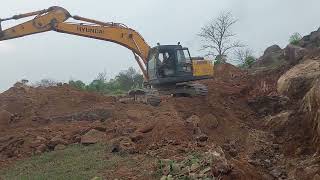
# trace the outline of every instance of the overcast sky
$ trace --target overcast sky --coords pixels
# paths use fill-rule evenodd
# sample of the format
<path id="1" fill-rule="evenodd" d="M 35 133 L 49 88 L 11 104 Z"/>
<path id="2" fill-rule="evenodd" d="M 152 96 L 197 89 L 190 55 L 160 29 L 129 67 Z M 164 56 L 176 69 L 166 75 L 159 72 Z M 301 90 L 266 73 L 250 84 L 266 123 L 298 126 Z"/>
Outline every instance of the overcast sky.
<path id="1" fill-rule="evenodd" d="M 26 1 L 16 0 L 1 0 L 0 13 L 0 18 L 8 17 L 13 15 L 47 8 L 54 5 L 65 7 L 73 15 L 78 15 L 103 21 L 112 22 L 121 22 L 140 32 L 148 43 L 153 47 L 158 41 L 162 44 L 175 44 L 179 41 L 185 46 L 189 47 L 193 56 L 202 56 L 205 52 L 199 51 L 201 42 L 196 35 L 200 30 L 200 28 L 223 11 L 231 11 L 239 20 L 233 30 L 238 34 L 238 38 L 255 51 L 260 56 L 264 49 L 273 44 L 278 44 L 284 48 L 291 33 L 298 32 L 304 35 L 319 28 L 320 22 L 319 0 L 196 0 L 119 0 L 115 1 L 87 0 L 30 0 Z M 6 90 L 17 81 L 24 78 L 33 82 L 45 78 L 50 78 L 60 81 L 67 81 L 71 79 L 79 79 L 89 82 L 100 72 L 106 71 L 108 76 L 112 77 L 118 72 L 131 66 L 138 67 L 131 52 L 125 48 L 112 43 L 52 32 L 39 34 L 2 42 L 0 42 L 0 91 Z M 13 23 L 3 23 L 3 28 L 8 27 Z"/>

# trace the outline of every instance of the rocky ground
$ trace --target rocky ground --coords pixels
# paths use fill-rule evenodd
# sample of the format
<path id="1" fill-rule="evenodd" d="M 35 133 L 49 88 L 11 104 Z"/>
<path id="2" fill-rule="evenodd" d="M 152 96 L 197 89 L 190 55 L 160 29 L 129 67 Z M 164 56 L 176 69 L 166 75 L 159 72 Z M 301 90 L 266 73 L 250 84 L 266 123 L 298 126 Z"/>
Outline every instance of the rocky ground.
<path id="1" fill-rule="evenodd" d="M 97 94 L 79 91 L 65 85 L 46 88 L 35 88 L 17 84 L 0 95 L 0 169 L 12 166 L 16 161 L 47 152 L 62 150 L 74 144 L 90 145 L 98 143 L 105 143 L 110 145 L 105 154 L 124 153 L 144 164 L 129 170 L 119 166 L 111 171 L 107 169 L 103 173 L 106 179 L 187 179 L 268 179 L 315 180 L 320 179 L 320 158 L 319 154 L 320 128 L 319 112 L 320 100 L 320 48 L 320 31 L 315 31 L 301 40 L 299 46 L 288 45 L 284 50 L 275 45 L 270 47 L 253 67 L 245 71 L 228 64 L 215 66 L 215 79 L 202 81 L 209 89 L 209 96 L 200 98 L 171 98 L 165 97 L 158 108 L 135 102 L 121 102 L 117 97 L 108 97 Z M 147 169 L 150 173 L 144 174 L 140 172 Z M 151 158 L 157 161 L 147 161 Z"/>

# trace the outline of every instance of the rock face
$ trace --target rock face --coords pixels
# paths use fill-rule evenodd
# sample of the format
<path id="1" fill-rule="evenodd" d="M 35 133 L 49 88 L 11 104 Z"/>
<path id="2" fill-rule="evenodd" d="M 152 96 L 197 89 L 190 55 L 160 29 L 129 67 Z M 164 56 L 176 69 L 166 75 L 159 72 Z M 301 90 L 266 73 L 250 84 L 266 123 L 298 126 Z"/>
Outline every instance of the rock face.
<path id="1" fill-rule="evenodd" d="M 310 89 L 312 87 L 313 83 L 316 79 L 320 77 L 320 62 L 315 60 L 307 60 L 303 62 L 302 63 L 295 66 L 284 74 L 278 81 L 277 89 L 280 94 L 290 97 L 299 98 L 303 97 Z"/>
<path id="2" fill-rule="evenodd" d="M 306 48 L 316 48 L 320 46 L 320 27 L 318 30 L 313 32 L 309 35 L 303 37 L 299 44 L 299 46 Z"/>

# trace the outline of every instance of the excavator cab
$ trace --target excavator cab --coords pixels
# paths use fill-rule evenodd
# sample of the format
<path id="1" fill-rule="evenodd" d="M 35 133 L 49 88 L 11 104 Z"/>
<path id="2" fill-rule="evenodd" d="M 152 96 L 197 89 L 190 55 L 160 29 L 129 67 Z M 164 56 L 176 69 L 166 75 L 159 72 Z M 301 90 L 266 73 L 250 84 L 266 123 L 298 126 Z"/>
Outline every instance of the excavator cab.
<path id="1" fill-rule="evenodd" d="M 147 68 L 148 70 L 149 84 L 155 87 L 159 86 L 168 85 L 174 85 L 178 83 L 186 82 L 204 79 L 210 78 L 213 74 L 213 67 L 211 62 L 207 61 L 202 58 L 192 58 L 188 49 L 183 47 L 180 45 L 159 45 L 159 46 L 152 48 L 149 53 Z M 199 70 L 203 72 L 199 74 Z"/>

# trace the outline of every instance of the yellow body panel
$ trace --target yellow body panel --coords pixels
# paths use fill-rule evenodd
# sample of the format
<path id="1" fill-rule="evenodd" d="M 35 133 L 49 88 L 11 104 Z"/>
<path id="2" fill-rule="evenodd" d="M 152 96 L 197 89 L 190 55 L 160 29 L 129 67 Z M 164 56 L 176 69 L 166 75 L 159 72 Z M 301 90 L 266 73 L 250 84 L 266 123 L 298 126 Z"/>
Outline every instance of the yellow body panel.
<path id="1" fill-rule="evenodd" d="M 197 77 L 198 76 L 213 76 L 214 72 L 213 63 L 211 61 L 205 60 L 194 60 L 193 63 L 193 75 Z"/>

